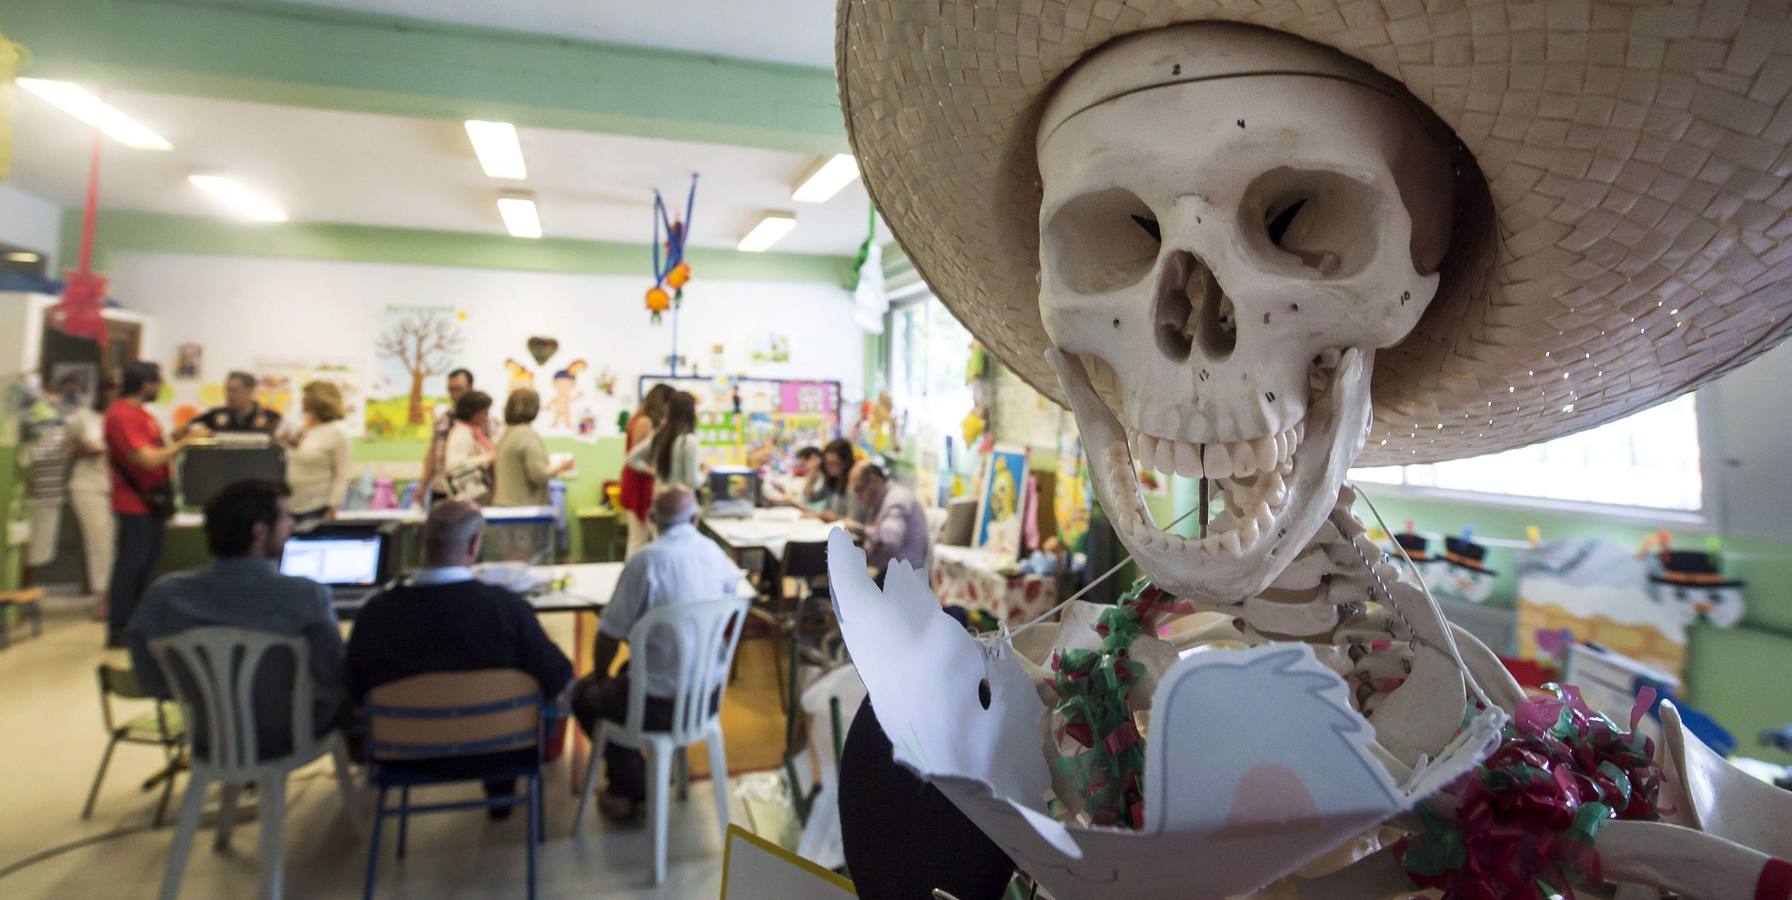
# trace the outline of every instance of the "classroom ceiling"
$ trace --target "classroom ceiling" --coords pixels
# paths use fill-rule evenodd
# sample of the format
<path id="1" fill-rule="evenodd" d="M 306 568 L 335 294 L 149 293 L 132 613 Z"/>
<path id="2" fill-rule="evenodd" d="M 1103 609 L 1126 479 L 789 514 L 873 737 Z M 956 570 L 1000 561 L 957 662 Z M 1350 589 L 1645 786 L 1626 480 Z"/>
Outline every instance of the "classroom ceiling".
<path id="1" fill-rule="evenodd" d="M 306 4 L 516 31 L 555 35 L 577 40 L 638 45 L 739 58 L 833 68 L 835 0 L 655 0 L 651 3 L 610 0 L 429 0 L 297 0 Z"/>
<path id="2" fill-rule="evenodd" d="M 107 141 L 101 179 L 102 207 L 218 218 L 224 214 L 209 197 L 187 182 L 189 174 L 231 175 L 276 200 L 293 220 L 505 234 L 496 203 L 501 187 L 533 190 L 546 236 L 640 243 L 647 254 L 654 188 L 682 207 L 691 171 L 702 173 L 690 238 L 692 245 L 732 248 L 766 211 L 796 211 L 798 227 L 774 247 L 776 251 L 852 255 L 865 236 L 869 199 L 857 181 L 823 205 L 792 204 L 789 190 L 821 158 L 772 150 L 526 127 L 518 130 L 529 174 L 525 182 L 497 181 L 483 174 L 460 122 L 133 92 L 115 92 L 108 101 L 167 137 L 173 152 L 133 150 Z M 84 198 L 90 131 L 72 118 L 22 90 L 15 101 L 13 182 L 22 189 L 78 209 Z M 527 11 L 556 4 L 506 3 Z M 453 10 L 471 10 L 475 3 L 443 4 Z M 698 0 L 677 0 L 670 7 L 693 7 Z M 880 223 L 879 243 L 891 239 Z"/>

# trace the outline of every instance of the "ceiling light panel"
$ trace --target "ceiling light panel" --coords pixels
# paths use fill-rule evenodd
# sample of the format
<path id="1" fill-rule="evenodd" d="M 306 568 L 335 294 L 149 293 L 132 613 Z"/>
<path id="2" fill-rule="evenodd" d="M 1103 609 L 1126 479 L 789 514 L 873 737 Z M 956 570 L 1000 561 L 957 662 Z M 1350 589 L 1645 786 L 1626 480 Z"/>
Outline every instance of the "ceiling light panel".
<path id="1" fill-rule="evenodd" d="M 829 201 L 843 188 L 858 178 L 859 173 L 856 159 L 850 154 L 837 154 L 816 167 L 792 192 L 792 201 L 817 204 Z"/>
<path id="2" fill-rule="evenodd" d="M 791 213 L 767 213 L 761 220 L 737 245 L 737 249 L 744 252 L 762 252 L 768 249 L 790 232 L 796 226 L 796 217 Z"/>
<path id="3" fill-rule="evenodd" d="M 524 180 L 527 174 L 526 167 L 516 129 L 511 123 L 476 120 L 466 120 L 465 127 L 477 157 L 486 175 L 495 179 Z"/>
<path id="4" fill-rule="evenodd" d="M 543 233 L 536 205 L 531 194 L 524 192 L 505 192 L 497 201 L 500 214 L 510 235 L 519 238 L 537 239 L 542 237 Z"/>
<path id="5" fill-rule="evenodd" d="M 173 150 L 171 143 L 151 129 L 112 106 L 79 85 L 64 81 L 19 77 L 14 82 L 20 87 L 118 142 L 132 148 L 161 151 Z"/>

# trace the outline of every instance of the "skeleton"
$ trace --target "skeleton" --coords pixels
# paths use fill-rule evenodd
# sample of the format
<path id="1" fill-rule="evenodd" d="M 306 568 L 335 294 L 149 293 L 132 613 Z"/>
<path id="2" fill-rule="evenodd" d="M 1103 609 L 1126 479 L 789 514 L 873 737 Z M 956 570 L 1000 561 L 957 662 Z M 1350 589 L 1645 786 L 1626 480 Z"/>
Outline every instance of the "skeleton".
<path id="1" fill-rule="evenodd" d="M 1460 725 L 1464 701 L 1477 683 L 1508 713 L 1523 695 L 1488 650 L 1445 623 L 1414 578 L 1386 562 L 1351 511 L 1356 495 L 1343 481 L 1366 440 L 1375 352 L 1403 341 L 1435 296 L 1451 243 L 1458 164 L 1449 133 L 1397 85 L 1341 54 L 1272 32 L 1206 22 L 1123 38 L 1086 60 L 1055 89 L 1039 124 L 1037 151 L 1042 180 L 1040 308 L 1053 348 L 1047 352 L 1078 420 L 1097 493 L 1132 557 L 1160 588 L 1228 618 L 1176 638 L 1176 647 L 1302 639 L 1353 685 L 1355 705 L 1374 725 L 1380 758 L 1398 778 L 1444 747 Z M 1138 489 L 1135 465 L 1204 480 L 1199 535 L 1181 537 L 1153 523 Z M 1639 823 L 1615 823 L 1599 840 L 1611 878 L 1687 891 L 1691 887 L 1648 855 L 1667 837 Z M 1319 882 L 1313 896 L 1381 896 L 1405 886 L 1386 855 L 1377 853 Z M 1715 866 L 1735 845 L 1683 843 Z M 1209 516 L 1208 493 L 1224 506 Z"/>

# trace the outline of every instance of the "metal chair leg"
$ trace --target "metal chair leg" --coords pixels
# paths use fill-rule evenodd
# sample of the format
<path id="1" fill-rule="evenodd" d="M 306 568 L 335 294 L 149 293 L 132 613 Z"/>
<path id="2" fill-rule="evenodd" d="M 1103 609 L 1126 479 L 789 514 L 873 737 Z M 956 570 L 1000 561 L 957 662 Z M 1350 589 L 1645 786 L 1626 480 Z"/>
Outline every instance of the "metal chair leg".
<path id="1" fill-rule="evenodd" d="M 534 780 L 535 802 L 535 810 L 537 826 L 538 843 L 545 843 L 547 827 L 545 815 L 545 803 L 541 799 L 540 775 L 537 775 Z"/>
<path id="2" fill-rule="evenodd" d="M 114 733 L 107 745 L 81 814 L 81 818 L 85 820 L 90 818 L 105 774 L 109 766 L 109 762 L 120 738 L 118 734 Z M 159 812 L 156 825 L 160 825 Z"/>
<path id="3" fill-rule="evenodd" d="M 382 787 L 378 792 L 372 825 L 372 831 L 369 844 L 367 869 L 365 877 L 364 900 L 372 900 L 375 892 L 381 833 L 384 820 L 386 789 Z"/>
<path id="4" fill-rule="evenodd" d="M 536 860 L 537 845 L 543 836 L 538 820 L 540 811 L 540 796 L 539 773 L 528 778 L 528 807 L 527 811 L 529 820 L 527 855 L 527 895 L 530 900 L 535 900 L 537 889 Z"/>
<path id="5" fill-rule="evenodd" d="M 163 779 L 162 792 L 152 822 L 155 827 L 160 827 L 164 822 L 167 808 L 169 804 L 176 776 L 180 769 L 181 759 L 178 749 L 171 751 L 165 746 L 165 756 L 168 761 Z"/>
<path id="6" fill-rule="evenodd" d="M 404 859 L 406 852 L 408 829 L 409 797 L 409 786 L 401 787 L 397 859 Z"/>

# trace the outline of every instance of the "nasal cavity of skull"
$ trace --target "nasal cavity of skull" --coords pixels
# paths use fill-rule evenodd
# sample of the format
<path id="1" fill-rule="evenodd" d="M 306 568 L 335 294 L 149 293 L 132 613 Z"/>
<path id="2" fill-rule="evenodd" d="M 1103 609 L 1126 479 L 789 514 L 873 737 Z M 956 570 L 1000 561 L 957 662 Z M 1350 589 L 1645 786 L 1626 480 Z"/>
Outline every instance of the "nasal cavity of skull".
<path id="1" fill-rule="evenodd" d="M 1066 288 L 1080 294 L 1102 294 L 1134 284 L 1150 273 L 1160 252 L 1161 238 L 1160 224 L 1150 208 L 1134 194 L 1120 187 L 1082 194 L 1061 205 L 1049 219 L 1042 238 L 1049 249 L 1053 276 Z"/>
<path id="2" fill-rule="evenodd" d="M 1225 295 L 1212 270 L 1187 250 L 1177 250 L 1170 255 L 1160 274 L 1153 314 L 1154 332 L 1159 349 L 1176 362 L 1187 361 L 1197 341 L 1205 359 L 1216 362 L 1227 360 L 1236 345 L 1237 326 L 1235 309 L 1230 298 Z"/>
<path id="3" fill-rule="evenodd" d="M 1262 221 L 1262 228 L 1245 236 L 1248 242 L 1260 249 L 1268 259 L 1295 262 L 1303 272 L 1323 278 L 1337 278 L 1352 274 L 1374 256 L 1377 238 L 1374 226 L 1375 194 L 1370 186 L 1340 173 L 1280 168 L 1261 174 L 1245 193 L 1242 221 Z"/>

